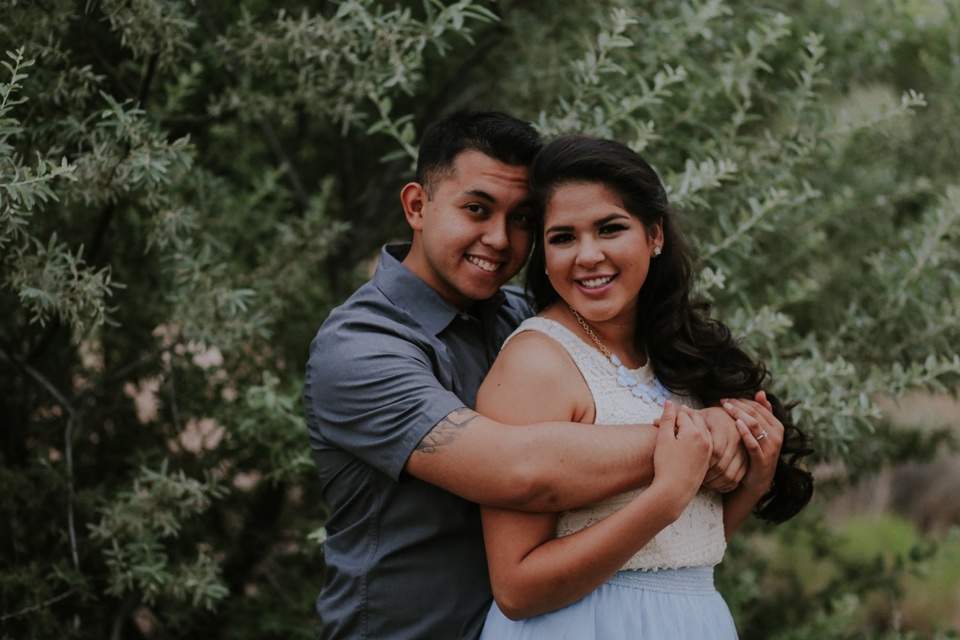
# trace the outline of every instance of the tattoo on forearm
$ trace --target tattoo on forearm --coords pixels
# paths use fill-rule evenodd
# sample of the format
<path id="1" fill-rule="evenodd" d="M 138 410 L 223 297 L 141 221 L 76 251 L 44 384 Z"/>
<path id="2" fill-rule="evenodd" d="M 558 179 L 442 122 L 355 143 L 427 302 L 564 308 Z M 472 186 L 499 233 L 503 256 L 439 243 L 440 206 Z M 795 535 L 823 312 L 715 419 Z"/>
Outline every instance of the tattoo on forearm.
<path id="1" fill-rule="evenodd" d="M 460 434 L 477 416 L 475 412 L 466 408 L 460 408 L 445 416 L 421 441 L 415 450 L 425 453 L 437 453 L 440 447 L 452 443 Z"/>

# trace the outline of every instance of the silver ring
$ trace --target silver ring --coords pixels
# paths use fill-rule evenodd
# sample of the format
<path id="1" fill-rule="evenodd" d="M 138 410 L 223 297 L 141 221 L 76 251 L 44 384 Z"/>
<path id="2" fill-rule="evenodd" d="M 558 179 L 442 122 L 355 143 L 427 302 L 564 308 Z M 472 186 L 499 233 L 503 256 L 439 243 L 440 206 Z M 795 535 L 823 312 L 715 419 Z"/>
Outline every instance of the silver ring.
<path id="1" fill-rule="evenodd" d="M 766 430 L 764 430 L 756 439 L 758 442 L 768 436 L 768 434 Z"/>

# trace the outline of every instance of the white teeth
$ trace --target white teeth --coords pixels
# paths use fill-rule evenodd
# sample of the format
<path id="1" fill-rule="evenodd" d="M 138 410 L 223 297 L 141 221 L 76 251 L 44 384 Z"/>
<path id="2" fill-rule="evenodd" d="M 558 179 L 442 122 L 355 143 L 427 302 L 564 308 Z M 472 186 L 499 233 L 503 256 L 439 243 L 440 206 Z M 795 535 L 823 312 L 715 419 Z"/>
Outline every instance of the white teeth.
<path id="1" fill-rule="evenodd" d="M 468 255 L 466 258 L 468 261 L 484 270 L 489 272 L 493 272 L 497 270 L 501 266 L 497 263 L 493 263 L 477 257 Z"/>
<path id="2" fill-rule="evenodd" d="M 607 276 L 586 280 L 582 280 L 578 281 L 585 287 L 590 288 L 597 288 L 603 286 L 609 282 L 614 278 L 611 276 Z"/>

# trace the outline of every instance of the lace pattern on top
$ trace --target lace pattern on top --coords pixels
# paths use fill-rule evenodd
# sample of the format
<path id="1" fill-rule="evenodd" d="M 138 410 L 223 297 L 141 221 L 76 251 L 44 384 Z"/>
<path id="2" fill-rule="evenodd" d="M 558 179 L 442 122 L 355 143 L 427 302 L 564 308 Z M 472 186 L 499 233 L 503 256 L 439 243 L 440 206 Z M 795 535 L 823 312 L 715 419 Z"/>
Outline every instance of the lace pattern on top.
<path id="1" fill-rule="evenodd" d="M 676 521 L 661 531 L 624 565 L 622 569 L 645 570 L 716 565 L 721 561 L 726 547 L 723 528 L 722 500 L 718 492 L 701 490 Z M 562 345 L 580 370 L 594 400 L 596 413 L 595 425 L 650 423 L 662 413 L 662 407 L 636 397 L 626 388 L 618 385 L 615 366 L 597 350 L 561 324 L 546 318 L 535 317 L 524 321 L 507 340 L 524 331 L 534 330 L 547 335 Z M 562 537 L 583 529 L 601 520 L 625 505 L 647 487 L 642 487 L 587 506 L 559 513 L 556 536 Z M 639 380 L 646 382 L 655 377 L 649 364 L 629 372 Z M 674 394 L 672 402 L 698 408 L 702 406 L 690 397 Z"/>

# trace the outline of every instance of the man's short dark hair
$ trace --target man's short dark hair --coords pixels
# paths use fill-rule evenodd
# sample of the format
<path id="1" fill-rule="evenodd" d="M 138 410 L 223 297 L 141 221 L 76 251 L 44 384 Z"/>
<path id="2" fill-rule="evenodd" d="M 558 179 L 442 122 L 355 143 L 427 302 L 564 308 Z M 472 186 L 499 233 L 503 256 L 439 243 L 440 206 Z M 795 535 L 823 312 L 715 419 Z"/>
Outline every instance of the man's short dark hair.
<path id="1" fill-rule="evenodd" d="M 528 167 L 542 146 L 540 135 L 531 124 L 499 111 L 457 111 L 427 127 L 420 142 L 415 181 L 422 184 L 431 198 L 437 180 L 450 172 L 458 155 L 465 151 L 477 151 L 507 165 Z"/>

